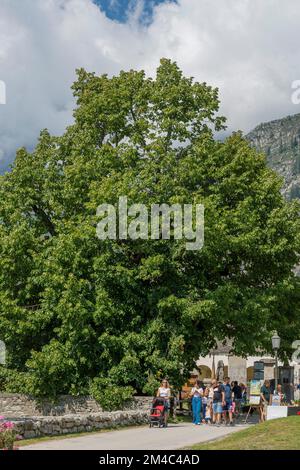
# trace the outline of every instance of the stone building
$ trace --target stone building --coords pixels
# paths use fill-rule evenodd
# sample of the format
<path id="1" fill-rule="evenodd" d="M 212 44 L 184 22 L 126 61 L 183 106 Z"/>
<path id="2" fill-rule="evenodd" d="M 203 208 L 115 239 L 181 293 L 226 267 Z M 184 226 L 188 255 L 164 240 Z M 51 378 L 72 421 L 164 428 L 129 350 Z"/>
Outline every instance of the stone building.
<path id="1" fill-rule="evenodd" d="M 258 351 L 256 356 L 249 356 L 246 358 L 236 356 L 231 353 L 232 347 L 230 343 L 224 344 L 218 343 L 217 348 L 213 350 L 205 357 L 199 357 L 197 364 L 197 369 L 193 371 L 192 376 L 197 376 L 205 382 L 211 380 L 212 376 L 218 378 L 218 365 L 223 367 L 223 376 L 229 376 L 231 380 L 235 380 L 245 384 L 249 381 L 255 378 L 254 369 L 256 363 L 263 363 L 263 375 L 259 378 L 272 380 L 275 376 L 275 359 Z M 283 382 L 292 380 L 292 383 L 300 383 L 300 364 L 291 361 L 288 366 L 284 366 L 279 360 L 278 364 L 279 368 L 279 381 Z"/>

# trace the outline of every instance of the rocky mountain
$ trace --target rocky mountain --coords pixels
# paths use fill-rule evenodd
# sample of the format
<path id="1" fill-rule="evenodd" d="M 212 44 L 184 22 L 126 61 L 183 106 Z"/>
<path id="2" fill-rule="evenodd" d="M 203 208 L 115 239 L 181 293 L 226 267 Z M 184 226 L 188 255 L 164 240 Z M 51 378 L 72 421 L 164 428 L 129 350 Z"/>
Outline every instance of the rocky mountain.
<path id="1" fill-rule="evenodd" d="M 288 199 L 300 198 L 300 114 L 291 116 L 258 125 L 254 130 L 249 133 L 246 137 L 257 150 L 265 153 L 267 158 L 268 164 L 284 178 L 284 183 L 283 192 Z"/>

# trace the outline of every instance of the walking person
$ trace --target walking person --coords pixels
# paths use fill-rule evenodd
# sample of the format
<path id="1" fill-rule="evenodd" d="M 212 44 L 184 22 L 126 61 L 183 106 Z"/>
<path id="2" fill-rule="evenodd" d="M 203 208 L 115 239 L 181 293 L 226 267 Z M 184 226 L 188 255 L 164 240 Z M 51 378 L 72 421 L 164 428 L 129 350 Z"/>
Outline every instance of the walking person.
<path id="1" fill-rule="evenodd" d="M 165 420 L 165 427 L 167 427 L 168 418 L 170 406 L 170 402 L 171 392 L 168 381 L 169 380 L 165 379 L 161 382 L 161 386 L 158 389 L 156 396 L 164 399 L 165 405 L 165 412 L 164 416 Z"/>
<path id="2" fill-rule="evenodd" d="M 233 394 L 233 398 L 235 403 L 236 409 L 235 407 L 236 412 L 236 416 L 238 417 L 241 411 L 242 395 L 242 388 L 240 384 L 239 386 L 237 381 L 234 381 L 234 384 L 232 390 Z"/>
<path id="3" fill-rule="evenodd" d="M 238 385 L 241 387 L 242 391 L 242 397 L 241 406 L 243 412 L 243 407 L 246 405 L 247 401 L 247 388 L 245 384 L 241 383 Z"/>
<path id="4" fill-rule="evenodd" d="M 224 417 L 225 424 L 231 424 L 230 425 L 230 427 L 234 425 L 233 421 L 233 417 L 232 408 L 233 410 L 232 403 L 232 399 L 233 395 L 232 388 L 230 383 L 230 379 L 229 377 L 225 377 L 223 387 L 224 387 L 225 403 L 223 407 Z M 227 418 L 228 416 L 229 420 L 229 423 L 228 423 Z"/>
<path id="5" fill-rule="evenodd" d="M 193 424 L 196 425 L 200 425 L 201 421 L 201 410 L 202 406 L 203 388 L 202 389 L 200 380 L 196 380 L 194 387 L 192 388 L 190 396 L 192 397 L 192 404 L 193 420 Z"/>
<path id="6" fill-rule="evenodd" d="M 220 427 L 221 416 L 223 411 L 223 407 L 225 404 L 225 394 L 223 385 L 220 383 L 218 383 L 216 379 L 212 379 L 213 399 L 213 423 Z"/>

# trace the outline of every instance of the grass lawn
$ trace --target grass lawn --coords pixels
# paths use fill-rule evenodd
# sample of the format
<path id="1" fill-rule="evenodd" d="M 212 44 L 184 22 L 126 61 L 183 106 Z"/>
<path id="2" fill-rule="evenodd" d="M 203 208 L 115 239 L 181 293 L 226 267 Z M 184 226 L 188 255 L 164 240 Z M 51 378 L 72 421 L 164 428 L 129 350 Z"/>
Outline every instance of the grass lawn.
<path id="1" fill-rule="evenodd" d="M 190 448 L 196 450 L 300 450 L 300 416 L 292 416 L 287 418 L 277 419 L 258 424 L 246 429 L 228 436 L 219 440 L 196 445 Z"/>

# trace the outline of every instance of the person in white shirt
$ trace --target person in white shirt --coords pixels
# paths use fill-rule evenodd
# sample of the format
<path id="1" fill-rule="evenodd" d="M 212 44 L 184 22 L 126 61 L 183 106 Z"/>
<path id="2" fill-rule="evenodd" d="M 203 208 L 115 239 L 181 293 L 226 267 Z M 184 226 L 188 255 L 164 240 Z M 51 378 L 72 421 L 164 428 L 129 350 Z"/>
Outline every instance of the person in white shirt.
<path id="1" fill-rule="evenodd" d="M 202 405 L 203 387 L 202 389 L 201 384 L 200 380 L 196 380 L 194 386 L 191 391 L 190 395 L 192 398 L 193 423 L 193 424 L 198 425 L 200 425 L 201 421 L 201 411 Z"/>
<path id="2" fill-rule="evenodd" d="M 169 380 L 165 379 L 161 382 L 161 386 L 158 389 L 156 396 L 165 399 L 165 404 L 166 408 L 165 415 L 165 426 L 167 425 L 168 417 L 170 406 L 170 402 L 171 392 L 168 381 Z"/>

